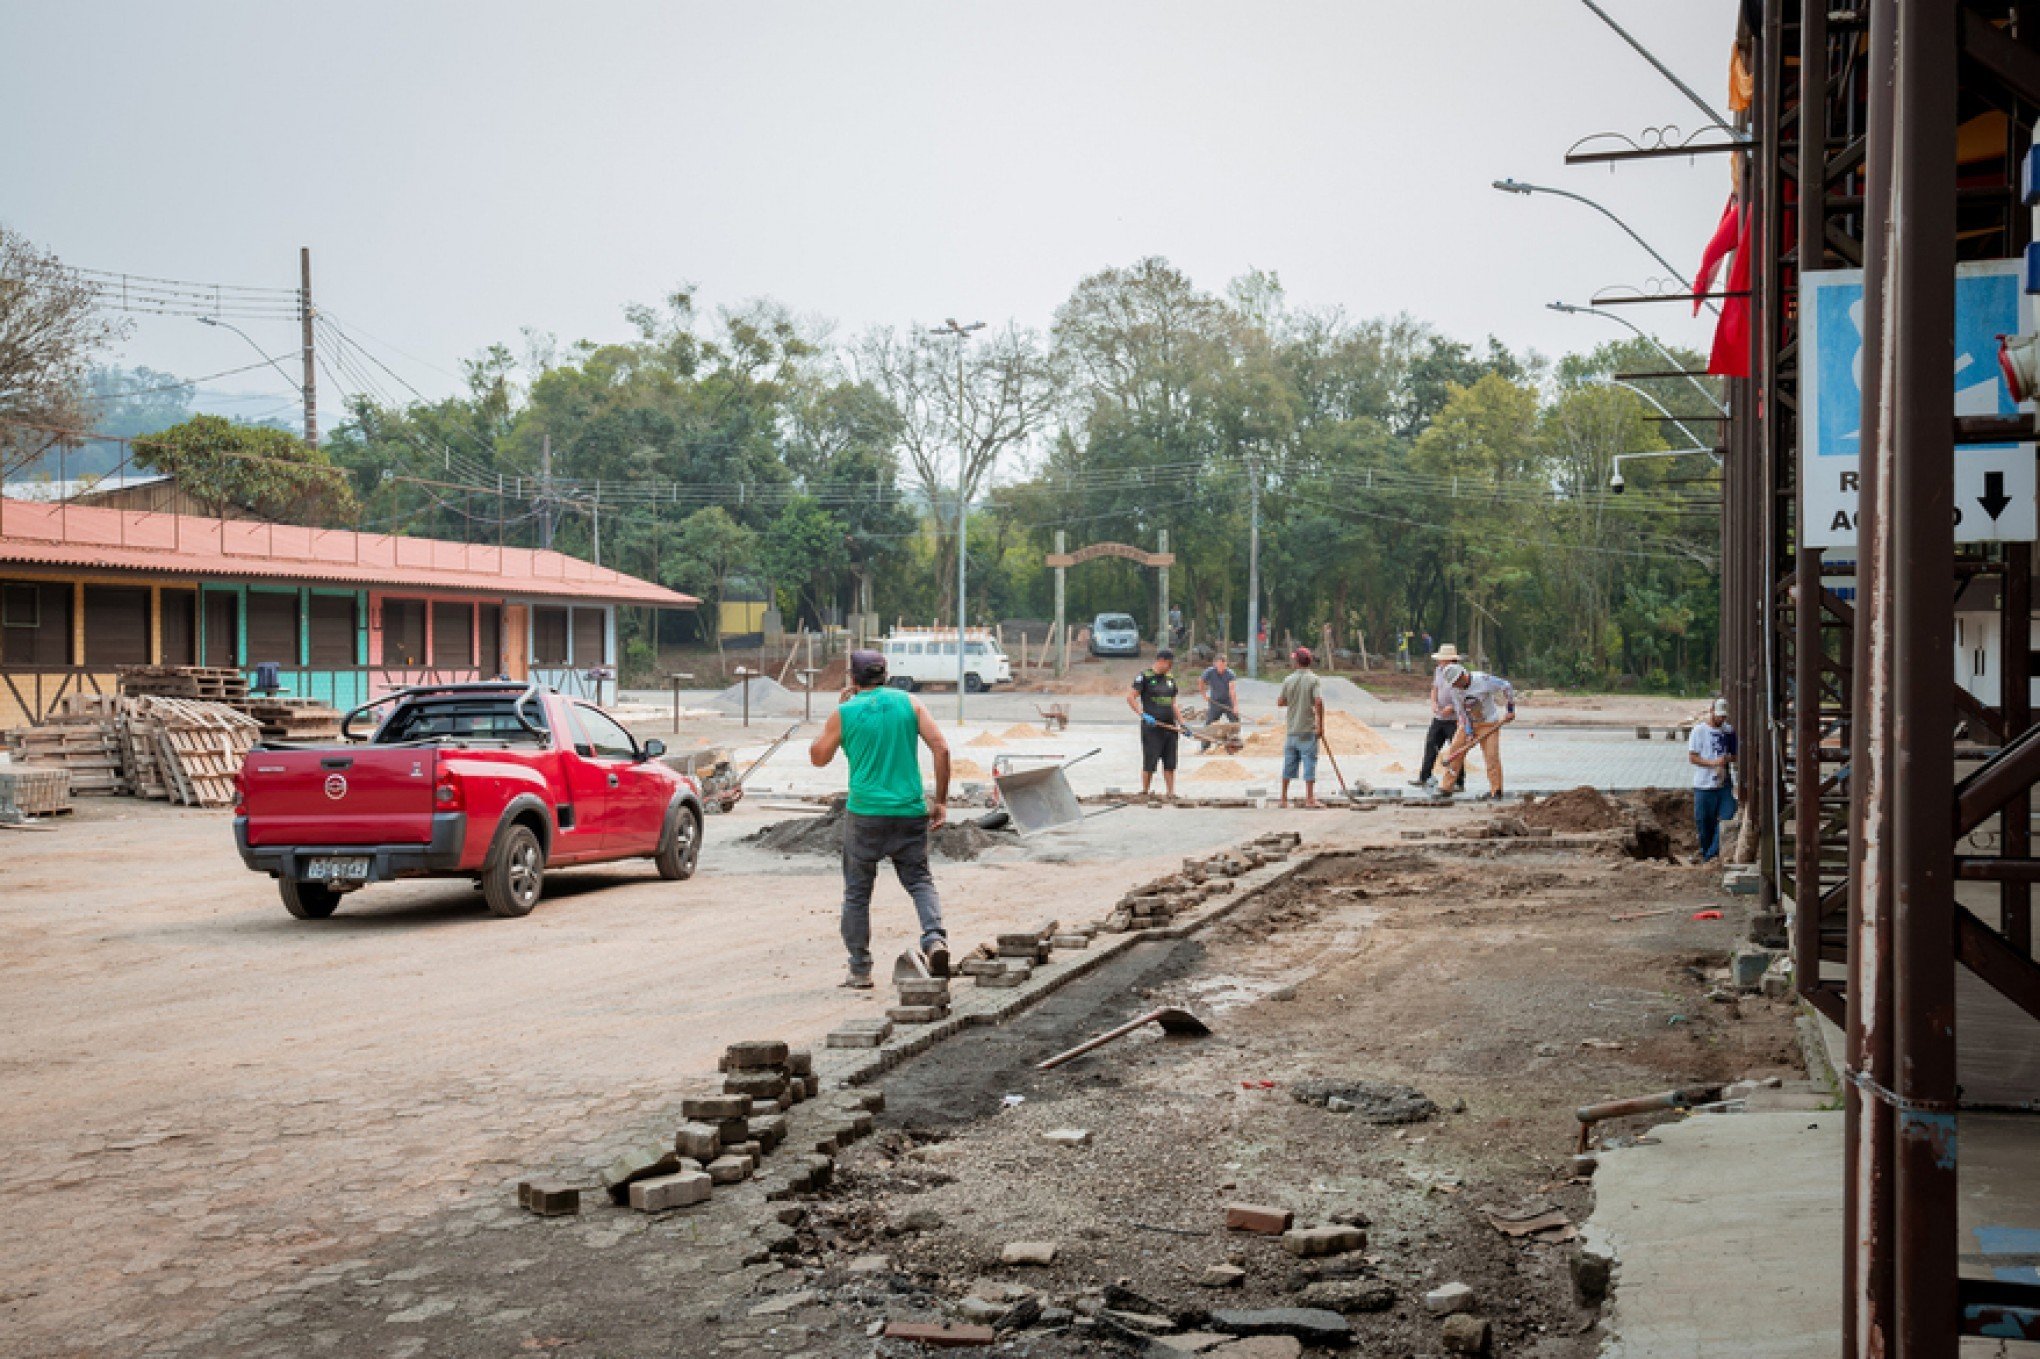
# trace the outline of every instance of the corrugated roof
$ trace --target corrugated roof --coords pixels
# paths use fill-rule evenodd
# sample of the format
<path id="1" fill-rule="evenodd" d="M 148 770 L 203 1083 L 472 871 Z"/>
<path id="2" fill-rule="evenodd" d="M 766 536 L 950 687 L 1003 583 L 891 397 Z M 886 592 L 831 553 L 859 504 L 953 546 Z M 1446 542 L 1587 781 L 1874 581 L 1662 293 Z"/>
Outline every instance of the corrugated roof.
<path id="1" fill-rule="evenodd" d="M 574 598 L 675 607 L 695 607 L 698 599 L 561 552 L 102 507 L 36 503 L 0 497 L 0 562 L 239 579 L 263 579 Z"/>

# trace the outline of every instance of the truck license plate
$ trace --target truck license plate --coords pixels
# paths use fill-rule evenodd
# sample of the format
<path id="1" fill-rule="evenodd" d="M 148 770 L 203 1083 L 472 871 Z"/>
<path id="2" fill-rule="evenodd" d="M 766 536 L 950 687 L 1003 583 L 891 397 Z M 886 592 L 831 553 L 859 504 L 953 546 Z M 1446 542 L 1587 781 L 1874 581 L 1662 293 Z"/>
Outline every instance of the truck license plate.
<path id="1" fill-rule="evenodd" d="M 332 857 L 311 859 L 308 868 L 308 878 L 314 881 L 365 881 L 369 873 L 371 859 L 364 857 Z"/>

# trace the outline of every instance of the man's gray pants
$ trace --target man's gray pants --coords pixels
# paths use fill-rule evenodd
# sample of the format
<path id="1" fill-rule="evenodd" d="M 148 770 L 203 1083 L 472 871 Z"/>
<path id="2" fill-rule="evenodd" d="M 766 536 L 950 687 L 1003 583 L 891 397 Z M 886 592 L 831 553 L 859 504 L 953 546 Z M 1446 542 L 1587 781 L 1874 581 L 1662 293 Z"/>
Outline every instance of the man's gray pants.
<path id="1" fill-rule="evenodd" d="M 922 949 L 946 939 L 939 898 L 928 862 L 928 823 L 926 817 L 877 817 L 846 813 L 846 832 L 843 855 L 844 893 L 840 931 L 848 953 L 850 972 L 868 976 L 874 967 L 870 949 L 870 903 L 880 863 L 890 859 L 899 883 L 912 899 L 919 919 Z"/>

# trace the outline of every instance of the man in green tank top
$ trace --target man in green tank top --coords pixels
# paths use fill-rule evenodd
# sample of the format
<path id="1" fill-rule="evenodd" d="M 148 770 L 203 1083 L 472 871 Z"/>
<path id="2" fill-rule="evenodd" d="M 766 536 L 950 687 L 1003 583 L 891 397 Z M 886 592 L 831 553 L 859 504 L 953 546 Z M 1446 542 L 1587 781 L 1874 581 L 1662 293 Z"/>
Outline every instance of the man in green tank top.
<path id="1" fill-rule="evenodd" d="M 817 768 L 829 765 L 840 747 L 846 754 L 850 772 L 843 860 L 845 888 L 840 930 L 848 955 L 848 988 L 871 988 L 870 904 L 879 864 L 890 859 L 900 883 L 912 899 L 919 919 L 920 944 L 934 976 L 948 976 L 949 958 L 939 899 L 929 865 L 929 833 L 944 825 L 952 762 L 946 740 L 922 704 L 905 691 L 888 686 L 886 660 L 879 651 L 857 650 L 849 656 L 851 686 L 811 746 L 810 759 Z M 935 787 L 932 801 L 925 797 L 918 760 L 920 743 L 926 743 L 933 759 Z"/>

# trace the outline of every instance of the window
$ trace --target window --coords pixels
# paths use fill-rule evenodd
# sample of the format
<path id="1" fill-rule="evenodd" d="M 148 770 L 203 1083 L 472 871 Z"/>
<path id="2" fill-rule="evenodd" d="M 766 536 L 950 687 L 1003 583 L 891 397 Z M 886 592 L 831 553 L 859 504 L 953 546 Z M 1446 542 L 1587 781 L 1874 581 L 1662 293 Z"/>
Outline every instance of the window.
<path id="1" fill-rule="evenodd" d="M 525 726 L 516 713 L 516 695 L 419 701 L 400 706 L 374 738 L 378 745 L 432 739 L 471 740 L 544 746 L 545 740 Z M 546 729 L 545 704 L 534 700 L 524 709 L 542 734 Z"/>
<path id="2" fill-rule="evenodd" d="M 385 598 L 381 607 L 383 627 L 382 664 L 393 667 L 422 667 L 428 663 L 426 643 L 426 606 L 423 600 Z"/>
<path id="3" fill-rule="evenodd" d="M 905 654 L 911 656 L 921 656 L 923 653 L 923 645 L 919 642 L 907 644 L 904 649 Z"/>
<path id="4" fill-rule="evenodd" d="M 357 664 L 357 599 L 350 595 L 312 594 L 310 601 L 308 652 L 310 664 L 318 668 L 349 668 Z"/>
<path id="5" fill-rule="evenodd" d="M 247 605 L 247 631 L 249 656 L 252 663 L 275 662 L 288 667 L 299 664 L 299 596 L 294 592 L 287 594 L 263 591 L 250 591 Z"/>
<path id="6" fill-rule="evenodd" d="M 150 605 L 148 589 L 139 587 L 88 586 L 85 591 L 85 664 L 92 665 L 145 664 L 150 661 L 149 628 Z"/>
<path id="7" fill-rule="evenodd" d="M 70 665 L 72 588 L 66 584 L 10 583 L 0 587 L 0 658 L 13 666 L 63 666 Z"/>
<path id="8" fill-rule="evenodd" d="M 479 625 L 480 643 L 476 664 L 490 677 L 505 670 L 505 659 L 502 654 L 502 613 L 500 605 L 484 604 L 479 607 Z"/>
<path id="9" fill-rule="evenodd" d="M 636 759 L 638 753 L 635 741 L 623 727 L 605 714 L 586 706 L 576 705 L 574 711 L 576 719 L 592 745 L 597 758 Z"/>
<path id="10" fill-rule="evenodd" d="M 40 625 L 40 592 L 35 585 L 10 585 L 0 587 L 0 625 L 8 628 L 33 629 Z"/>
<path id="11" fill-rule="evenodd" d="M 986 643 L 974 641 L 967 644 L 967 653 L 971 656 L 983 656 L 988 654 L 988 648 Z"/>
<path id="12" fill-rule="evenodd" d="M 439 666 L 466 668 L 474 665 L 473 624 L 473 605 L 465 603 L 434 602 L 432 606 L 433 663 Z"/>
<path id="13" fill-rule="evenodd" d="M 541 608 L 533 608 L 533 660 L 539 665 L 565 665 L 568 659 L 568 610 L 561 608 Z"/>
<path id="14" fill-rule="evenodd" d="M 605 642 L 605 617 L 602 609 L 574 608 L 572 612 L 573 640 L 573 661 L 577 666 L 586 667 L 601 665 L 607 661 Z"/>

